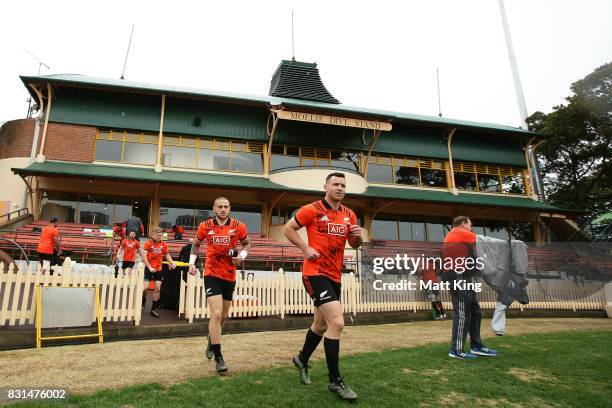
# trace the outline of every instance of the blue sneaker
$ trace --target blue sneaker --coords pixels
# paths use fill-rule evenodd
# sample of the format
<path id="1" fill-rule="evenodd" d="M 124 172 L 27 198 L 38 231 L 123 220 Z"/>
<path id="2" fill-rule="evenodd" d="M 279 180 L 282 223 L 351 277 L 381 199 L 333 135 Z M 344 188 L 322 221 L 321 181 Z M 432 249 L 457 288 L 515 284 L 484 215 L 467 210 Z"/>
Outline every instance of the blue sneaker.
<path id="1" fill-rule="evenodd" d="M 484 346 L 479 346 L 471 349 L 471 353 L 476 355 L 483 356 L 495 357 L 498 354 L 496 350 L 488 348 Z"/>
<path id="2" fill-rule="evenodd" d="M 478 358 L 478 355 L 472 353 L 466 352 L 462 352 L 458 353 L 454 351 L 450 350 L 448 354 L 449 357 L 457 359 L 474 359 Z"/>

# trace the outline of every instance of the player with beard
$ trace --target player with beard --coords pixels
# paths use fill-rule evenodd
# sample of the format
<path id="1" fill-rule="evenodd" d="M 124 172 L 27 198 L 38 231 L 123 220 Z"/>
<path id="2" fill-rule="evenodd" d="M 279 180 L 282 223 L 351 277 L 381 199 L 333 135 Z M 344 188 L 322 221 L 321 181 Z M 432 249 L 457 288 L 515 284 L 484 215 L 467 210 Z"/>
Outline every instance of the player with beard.
<path id="1" fill-rule="evenodd" d="M 347 241 L 351 247 L 356 249 L 362 244 L 361 229 L 357 224 L 357 219 L 354 212 L 341 204 L 346 192 L 346 181 L 344 173 L 332 173 L 327 176 L 324 187 L 325 195 L 323 199 L 303 206 L 287 224 L 284 229 L 285 237 L 304 252 L 303 283 L 315 306 L 313 323 L 307 333 L 302 350 L 293 359 L 293 363 L 298 368 L 303 385 L 311 383 L 308 371 L 308 360 L 323 337 L 329 381 L 327 388 L 344 400 L 356 400 L 358 395 L 345 385 L 339 371 L 339 359 L 340 337 L 344 327 L 344 322 L 340 300 L 341 292 L 341 272 L 345 245 Z M 298 230 L 303 227 L 307 230 L 308 244 L 298 236 Z"/>
<path id="2" fill-rule="evenodd" d="M 229 200 L 224 197 L 218 197 L 214 202 L 213 207 L 214 217 L 201 223 L 198 228 L 192 247 L 189 263 L 189 273 L 195 275 L 197 271 L 195 263 L 201 242 L 206 241 L 206 249 L 204 275 L 204 280 L 207 301 L 211 316 L 209 321 L 208 342 L 206 350 L 206 355 L 209 360 L 214 356 L 216 364 L 216 372 L 225 373 L 228 369 L 221 352 L 221 342 L 222 330 L 224 323 L 227 319 L 232 300 L 236 282 L 236 265 L 240 264 L 247 257 L 250 246 L 246 224 L 229 217 L 231 208 Z M 243 249 L 238 252 L 236 249 L 239 241 Z"/>
<path id="3" fill-rule="evenodd" d="M 145 292 L 143 294 L 143 309 L 146 304 L 146 290 L 149 286 L 150 281 L 155 281 L 155 289 L 153 295 L 153 301 L 150 314 L 155 317 L 159 317 L 159 302 L 162 279 L 162 263 L 164 258 L 169 264 L 169 269 L 174 269 L 175 265 L 168 251 L 168 247 L 166 243 L 162 241 L 163 228 L 155 228 L 151 237 L 144 245 L 143 248 L 147 253 L 147 262 L 153 267 L 153 271 L 149 271 L 145 272 L 144 283 Z"/>

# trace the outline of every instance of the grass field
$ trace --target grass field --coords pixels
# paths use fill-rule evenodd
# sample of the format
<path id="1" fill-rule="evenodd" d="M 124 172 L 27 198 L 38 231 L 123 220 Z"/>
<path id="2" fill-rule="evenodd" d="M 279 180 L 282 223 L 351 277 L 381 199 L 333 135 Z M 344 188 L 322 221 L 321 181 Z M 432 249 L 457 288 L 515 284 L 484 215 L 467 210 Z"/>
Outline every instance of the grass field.
<path id="1" fill-rule="evenodd" d="M 448 344 L 431 344 L 418 347 L 350 355 L 341 359 L 341 369 L 347 383 L 361 396 L 355 405 L 366 407 L 442 406 L 539 407 L 553 406 L 582 407 L 609 407 L 612 400 L 612 332 L 608 330 L 532 334 L 490 339 L 486 344 L 499 350 L 500 357 L 465 361 L 450 360 L 447 356 Z M 313 385 L 305 386 L 299 384 L 296 370 L 289 366 L 237 374 L 226 377 L 209 377 L 191 380 L 173 385 L 147 384 L 113 390 L 103 390 L 91 395 L 72 396 L 62 403 L 31 404 L 22 403 L 15 406 L 147 407 L 308 407 L 346 406 L 326 389 L 326 368 L 324 360 L 314 361 L 311 371 Z"/>

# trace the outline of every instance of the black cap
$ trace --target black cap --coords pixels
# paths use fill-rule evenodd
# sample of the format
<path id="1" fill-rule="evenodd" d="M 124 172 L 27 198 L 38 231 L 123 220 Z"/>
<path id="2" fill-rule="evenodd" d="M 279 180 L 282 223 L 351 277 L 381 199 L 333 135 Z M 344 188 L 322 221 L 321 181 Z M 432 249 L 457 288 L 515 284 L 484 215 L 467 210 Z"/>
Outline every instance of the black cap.
<path id="1" fill-rule="evenodd" d="M 58 222 L 58 218 L 56 217 L 51 217 L 50 222 L 52 223 L 56 223 Z"/>

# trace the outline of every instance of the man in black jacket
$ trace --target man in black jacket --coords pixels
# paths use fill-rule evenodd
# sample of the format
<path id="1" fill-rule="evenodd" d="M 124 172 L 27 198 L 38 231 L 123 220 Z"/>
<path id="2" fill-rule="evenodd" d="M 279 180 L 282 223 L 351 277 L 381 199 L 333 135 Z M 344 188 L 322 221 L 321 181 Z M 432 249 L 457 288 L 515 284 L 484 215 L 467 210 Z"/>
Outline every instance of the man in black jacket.
<path id="1" fill-rule="evenodd" d="M 193 243 L 193 238 L 190 238 L 187 243 L 181 250 L 179 254 L 179 258 L 178 259 L 180 262 L 189 263 L 191 250 Z M 176 271 L 180 271 L 182 279 L 185 281 L 187 280 L 186 275 L 188 271 L 188 267 L 179 267 Z M 197 258 L 196 261 L 196 265 L 198 261 L 198 259 Z"/>

